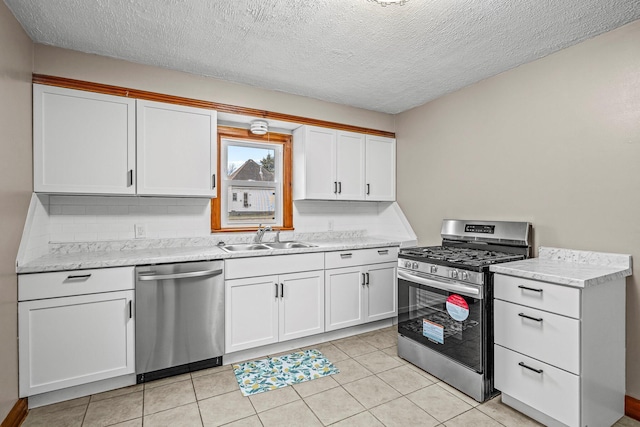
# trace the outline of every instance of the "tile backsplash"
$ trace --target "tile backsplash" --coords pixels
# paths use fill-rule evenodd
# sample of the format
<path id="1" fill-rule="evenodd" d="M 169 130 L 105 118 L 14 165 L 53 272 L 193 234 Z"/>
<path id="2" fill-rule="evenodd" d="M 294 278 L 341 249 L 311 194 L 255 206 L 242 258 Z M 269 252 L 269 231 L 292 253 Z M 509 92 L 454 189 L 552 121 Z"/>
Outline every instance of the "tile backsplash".
<path id="1" fill-rule="evenodd" d="M 198 237 L 210 235 L 210 199 L 143 197 L 77 196 L 55 196 L 51 195 L 47 207 L 50 220 L 50 242 L 65 242 L 119 240 L 135 239 L 134 228 L 136 224 L 143 225 L 146 231 L 146 238 Z"/>

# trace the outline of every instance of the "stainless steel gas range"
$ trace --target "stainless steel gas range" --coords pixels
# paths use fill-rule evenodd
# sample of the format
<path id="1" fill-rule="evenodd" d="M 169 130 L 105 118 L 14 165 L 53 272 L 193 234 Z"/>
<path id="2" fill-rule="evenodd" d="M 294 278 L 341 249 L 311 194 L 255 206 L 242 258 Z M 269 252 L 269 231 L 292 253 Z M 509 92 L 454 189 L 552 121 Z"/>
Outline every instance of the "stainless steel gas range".
<path id="1" fill-rule="evenodd" d="M 523 222 L 443 220 L 441 235 L 443 240 L 441 246 L 405 248 L 400 250 L 398 264 L 398 355 L 482 403 L 495 393 L 493 382 L 493 277 L 489 269 L 490 264 L 519 260 L 530 256 L 531 223 Z"/>

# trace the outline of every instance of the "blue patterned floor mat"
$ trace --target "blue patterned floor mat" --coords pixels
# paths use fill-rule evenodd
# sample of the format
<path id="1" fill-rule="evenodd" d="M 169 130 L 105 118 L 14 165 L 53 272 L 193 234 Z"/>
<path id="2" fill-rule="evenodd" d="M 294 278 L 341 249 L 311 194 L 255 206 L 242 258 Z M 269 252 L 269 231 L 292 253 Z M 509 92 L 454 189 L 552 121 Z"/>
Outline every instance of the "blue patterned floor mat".
<path id="1" fill-rule="evenodd" d="M 287 355 L 267 358 L 233 365 L 234 373 L 241 391 L 244 396 L 252 395 L 330 375 L 339 373 L 338 369 L 317 350 L 312 349 L 298 352 Z"/>

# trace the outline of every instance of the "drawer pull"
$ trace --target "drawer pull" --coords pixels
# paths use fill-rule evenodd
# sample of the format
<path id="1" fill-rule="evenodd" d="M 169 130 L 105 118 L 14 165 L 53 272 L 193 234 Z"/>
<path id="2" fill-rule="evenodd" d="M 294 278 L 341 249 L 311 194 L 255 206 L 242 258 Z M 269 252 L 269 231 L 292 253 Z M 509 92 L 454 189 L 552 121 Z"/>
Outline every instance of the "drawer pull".
<path id="1" fill-rule="evenodd" d="M 87 279 L 91 277 L 91 274 L 87 274 L 83 275 L 69 275 L 67 278 L 67 280 L 80 280 Z"/>
<path id="2" fill-rule="evenodd" d="M 542 374 L 543 372 L 543 370 L 542 369 L 538 369 L 528 366 L 523 362 L 519 362 L 518 365 L 525 368 L 530 370 L 539 374 Z"/>
<path id="3" fill-rule="evenodd" d="M 368 287 L 370 283 L 369 274 L 368 272 L 364 274 L 366 274 L 366 284 Z"/>
<path id="4" fill-rule="evenodd" d="M 542 322 L 543 320 L 543 318 L 537 318 L 530 316 L 526 315 L 523 313 L 521 313 L 517 314 L 521 317 L 528 319 L 533 320 L 537 322 Z"/>
<path id="5" fill-rule="evenodd" d="M 364 286 L 365 286 L 365 273 L 360 273 L 362 274 L 362 278 L 361 285 Z"/>
<path id="6" fill-rule="evenodd" d="M 377 251 L 379 255 L 387 255 L 389 252 L 389 250 L 379 250 Z"/>
<path id="7" fill-rule="evenodd" d="M 340 254 L 340 256 L 342 259 L 350 258 L 352 257 L 352 253 L 344 253 Z"/>
<path id="8" fill-rule="evenodd" d="M 535 292 L 542 293 L 543 291 L 543 289 L 538 289 L 524 286 L 520 285 L 517 287 L 524 290 L 527 290 Z"/>

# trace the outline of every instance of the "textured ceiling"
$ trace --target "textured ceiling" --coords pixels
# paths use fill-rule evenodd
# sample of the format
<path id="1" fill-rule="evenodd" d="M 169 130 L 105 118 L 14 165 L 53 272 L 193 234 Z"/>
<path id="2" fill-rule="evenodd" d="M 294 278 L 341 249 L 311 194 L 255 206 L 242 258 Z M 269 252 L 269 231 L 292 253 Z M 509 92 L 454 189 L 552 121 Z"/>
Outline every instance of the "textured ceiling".
<path id="1" fill-rule="evenodd" d="M 154 65 L 387 113 L 398 113 L 427 102 L 440 96 L 640 18 L 640 0 L 410 0 L 404 5 L 383 6 L 366 0 L 4 0 L 35 42 Z"/>

